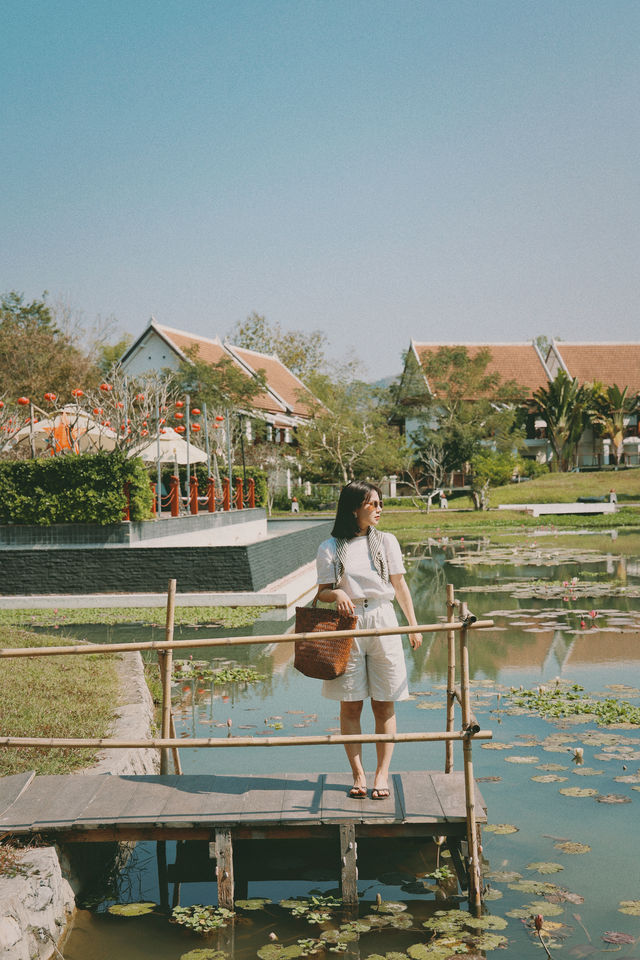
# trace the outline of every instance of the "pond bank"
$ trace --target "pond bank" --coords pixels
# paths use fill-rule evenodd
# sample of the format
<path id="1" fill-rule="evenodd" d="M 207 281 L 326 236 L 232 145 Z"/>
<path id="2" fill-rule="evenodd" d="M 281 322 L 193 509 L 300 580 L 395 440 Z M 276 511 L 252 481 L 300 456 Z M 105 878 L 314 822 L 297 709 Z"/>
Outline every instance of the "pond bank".
<path id="1" fill-rule="evenodd" d="M 73 866 L 73 850 L 70 856 L 54 847 L 27 849 L 19 854 L 15 876 L 0 878 L 0 960 L 47 960 L 56 954 L 58 944 L 64 942 L 72 927 L 75 908 L 75 895 L 80 887 L 80 878 Z M 120 700 L 110 733 L 113 738 L 138 737 L 146 739 L 151 736 L 154 724 L 154 705 L 145 680 L 142 658 L 138 651 L 121 655 L 117 664 L 120 693 Z M 96 773 L 141 775 L 157 773 L 159 769 L 159 758 L 155 750 L 105 750 L 100 753 L 97 764 L 78 772 L 79 776 Z"/>

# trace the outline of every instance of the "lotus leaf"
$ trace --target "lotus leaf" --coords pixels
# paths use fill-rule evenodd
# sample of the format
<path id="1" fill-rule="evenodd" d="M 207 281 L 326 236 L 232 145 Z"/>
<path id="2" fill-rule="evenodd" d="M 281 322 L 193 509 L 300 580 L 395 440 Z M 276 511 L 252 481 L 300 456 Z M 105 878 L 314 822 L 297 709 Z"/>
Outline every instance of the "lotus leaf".
<path id="1" fill-rule="evenodd" d="M 354 931 L 358 933 L 368 933 L 371 929 L 371 925 L 361 920 L 354 920 L 356 921 L 351 921 L 341 924 L 340 930 L 343 931 L 345 930 Z"/>
<path id="2" fill-rule="evenodd" d="M 533 915 L 541 914 L 548 917 L 561 915 L 564 911 L 564 908 L 556 904 L 551 904 L 545 900 L 543 901 L 533 901 L 527 905 Z"/>
<path id="3" fill-rule="evenodd" d="M 138 903 L 125 903 L 112 905 L 108 908 L 108 912 L 114 915 L 126 917 L 131 917 L 145 915 L 151 913 L 155 909 L 156 904 L 152 902 L 140 902 Z"/>
<path id="4" fill-rule="evenodd" d="M 598 791 L 592 788 L 568 787 L 566 788 L 560 788 L 559 791 L 562 795 L 573 797 L 592 797 L 597 795 Z"/>
<path id="5" fill-rule="evenodd" d="M 632 784 L 640 784 L 640 774 L 634 774 L 630 775 L 625 775 L 612 778 L 617 782 Z"/>
<path id="6" fill-rule="evenodd" d="M 510 918 L 517 919 L 528 919 L 532 915 L 531 910 L 527 907 L 521 907 L 512 909 L 506 912 L 506 916 Z"/>
<path id="7" fill-rule="evenodd" d="M 306 951 L 306 947 L 298 943 L 285 946 L 278 943 L 269 943 L 260 948 L 257 952 L 257 956 L 262 960 L 294 960 L 305 955 Z"/>
<path id="8" fill-rule="evenodd" d="M 589 767 L 578 767 L 572 771 L 574 775 L 585 776 L 594 776 L 601 775 L 605 772 L 603 770 L 599 770 Z"/>
<path id="9" fill-rule="evenodd" d="M 486 824 L 483 828 L 484 832 L 494 833 L 498 835 L 506 835 L 515 833 L 519 831 L 519 828 L 510 824 Z"/>
<path id="10" fill-rule="evenodd" d="M 474 947 L 478 949 L 487 951 L 496 949 L 505 946 L 508 942 L 506 937 L 502 935 L 489 932 L 485 932 L 474 938 Z"/>
<path id="11" fill-rule="evenodd" d="M 395 951 L 391 951 L 386 953 L 385 960 L 407 960 L 407 954 Z"/>
<path id="12" fill-rule="evenodd" d="M 490 888 L 485 891 L 484 896 L 484 901 L 491 901 L 498 900 L 503 898 L 503 892 L 496 888 Z"/>
<path id="13" fill-rule="evenodd" d="M 465 922 L 467 926 L 473 929 L 486 930 L 503 930 L 508 926 L 507 921 L 502 917 L 494 915 L 485 915 L 481 917 L 472 917 Z"/>
<path id="14" fill-rule="evenodd" d="M 205 948 L 197 948 L 182 955 L 178 960 L 228 960 L 229 954 L 221 950 Z"/>
<path id="15" fill-rule="evenodd" d="M 565 868 L 560 864 L 552 862 L 532 862 L 527 865 L 527 869 L 534 870 L 543 875 L 556 873 L 561 871 Z"/>
<path id="16" fill-rule="evenodd" d="M 608 794 L 604 795 L 597 795 L 596 798 L 597 802 L 609 804 L 623 804 L 631 802 L 631 798 L 627 796 L 615 794 Z"/>
<path id="17" fill-rule="evenodd" d="M 560 850 L 565 853 L 570 854 L 584 854 L 592 851 L 590 845 L 578 842 L 568 841 L 554 843 L 555 848 Z"/>
<path id="18" fill-rule="evenodd" d="M 373 905 L 372 908 L 375 912 L 386 914 L 397 914 L 406 911 L 407 905 L 401 902 L 387 901 L 382 901 L 381 903 Z"/>
<path id="19" fill-rule="evenodd" d="M 555 774 L 548 774 L 544 775 L 539 775 L 531 777 L 530 779 L 535 782 L 545 783 L 558 782 L 566 782 L 568 778 L 563 776 L 559 776 Z"/>
<path id="20" fill-rule="evenodd" d="M 339 929 L 333 928 L 327 929 L 323 931 L 323 939 L 331 943 L 341 942 L 345 943 L 350 942 L 356 942 L 359 938 L 359 933 L 354 930 L 346 930 L 342 927 Z"/>
<path id="21" fill-rule="evenodd" d="M 512 755 L 514 756 L 505 757 L 505 762 L 508 762 L 516 764 L 536 764 L 539 762 L 539 758 L 534 756 L 526 756 Z"/>
<path id="22" fill-rule="evenodd" d="M 252 898 L 254 899 L 240 900 L 235 900 L 235 906 L 248 911 L 254 911 L 262 909 L 273 901 L 267 898 Z"/>
<path id="23" fill-rule="evenodd" d="M 435 710 L 442 709 L 446 707 L 446 701 L 429 701 L 427 702 L 423 701 L 417 704 L 417 709 L 431 710 Z"/>
<path id="24" fill-rule="evenodd" d="M 576 894 L 562 888 L 557 888 L 557 890 L 546 895 L 546 899 L 551 903 L 556 903 L 569 902 L 575 904 L 579 904 L 584 903 L 584 897 L 578 894 Z"/>
<path id="25" fill-rule="evenodd" d="M 390 926 L 396 929 L 410 929 L 414 924 L 413 916 L 405 912 L 404 914 L 394 915 L 390 917 Z"/>
<path id="26" fill-rule="evenodd" d="M 635 943 L 635 939 L 632 935 L 621 932 L 613 931 L 607 931 L 602 934 L 601 938 L 604 942 L 618 944 L 626 944 Z"/>
<path id="27" fill-rule="evenodd" d="M 536 768 L 544 771 L 553 772 L 558 772 L 563 771 L 568 769 L 565 765 L 554 763 L 544 763 L 546 764 L 541 764 Z"/>
<path id="28" fill-rule="evenodd" d="M 373 928 L 379 928 L 384 927 L 389 925 L 391 917 L 383 915 L 365 915 L 362 919 L 367 923 Z"/>
<path id="29" fill-rule="evenodd" d="M 619 902 L 619 912 L 629 915 L 636 916 L 640 916 L 640 900 L 627 900 Z"/>
<path id="30" fill-rule="evenodd" d="M 522 879 L 522 874 L 516 871 L 501 871 L 496 870 L 486 872 L 486 879 L 498 882 L 505 882 L 510 883 Z"/>
<path id="31" fill-rule="evenodd" d="M 547 881 L 527 880 L 522 880 L 508 885 L 510 889 L 522 892 L 528 894 L 533 894 L 537 896 L 547 896 L 561 889 L 555 884 Z"/>
<path id="32" fill-rule="evenodd" d="M 494 741 L 481 744 L 482 749 L 493 750 L 498 750 L 496 751 L 513 749 L 517 745 L 513 744 Z"/>

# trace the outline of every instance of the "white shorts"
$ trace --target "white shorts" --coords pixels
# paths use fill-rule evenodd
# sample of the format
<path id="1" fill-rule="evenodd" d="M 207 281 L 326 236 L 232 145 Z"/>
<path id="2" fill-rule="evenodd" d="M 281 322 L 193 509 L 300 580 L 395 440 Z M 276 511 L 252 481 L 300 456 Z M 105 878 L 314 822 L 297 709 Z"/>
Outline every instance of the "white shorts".
<path id="1" fill-rule="evenodd" d="M 326 698 L 342 701 L 359 701 L 370 697 L 375 700 L 389 702 L 409 699 L 409 694 L 406 667 L 402 644 L 401 635 L 384 636 L 355 637 L 345 673 L 336 679 L 323 681 L 322 694 Z M 399 624 L 391 601 L 369 601 L 369 605 L 358 617 L 357 628 L 395 626 Z"/>

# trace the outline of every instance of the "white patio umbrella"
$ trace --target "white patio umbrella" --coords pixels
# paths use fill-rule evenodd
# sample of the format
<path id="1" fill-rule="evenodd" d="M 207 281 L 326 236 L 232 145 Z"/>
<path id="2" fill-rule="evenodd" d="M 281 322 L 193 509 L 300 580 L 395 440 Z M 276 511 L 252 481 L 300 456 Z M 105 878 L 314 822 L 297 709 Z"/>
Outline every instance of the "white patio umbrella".
<path id="1" fill-rule="evenodd" d="M 86 411 L 72 404 L 66 406 L 55 415 L 24 426 L 9 439 L 3 449 L 7 450 L 16 445 L 33 441 L 35 452 L 41 454 L 50 451 L 58 452 L 67 449 L 77 453 L 94 453 L 101 450 L 110 451 L 116 447 L 116 433 L 108 427 L 102 425 Z"/>
<path id="2" fill-rule="evenodd" d="M 130 455 L 139 457 L 146 462 L 171 462 L 179 464 L 206 462 L 207 458 L 206 452 L 192 444 L 188 444 L 174 429 L 167 427 L 164 433 L 160 434 L 159 442 L 160 448 L 160 455 L 158 459 L 158 439 L 154 438 L 141 450 Z"/>

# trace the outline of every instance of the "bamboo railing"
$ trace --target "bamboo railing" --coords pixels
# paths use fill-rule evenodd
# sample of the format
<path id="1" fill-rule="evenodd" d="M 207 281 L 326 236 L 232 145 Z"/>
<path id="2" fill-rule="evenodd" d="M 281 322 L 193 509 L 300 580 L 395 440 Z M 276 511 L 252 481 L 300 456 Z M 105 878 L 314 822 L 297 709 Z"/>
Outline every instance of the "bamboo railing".
<path id="1" fill-rule="evenodd" d="M 468 854 L 469 898 L 477 908 L 482 903 L 482 886 L 480 856 L 475 810 L 475 787 L 472 758 L 472 739 L 492 739 L 492 731 L 481 729 L 470 708 L 468 642 L 468 633 L 493 626 L 493 620 L 479 620 L 469 613 L 466 604 L 455 600 L 453 585 L 447 585 L 447 618 L 445 622 L 411 626 L 411 633 L 429 633 L 446 632 L 448 653 L 446 731 L 385 734 L 336 734 L 288 737 L 232 737 L 230 732 L 228 738 L 177 738 L 171 704 L 173 650 L 243 645 L 287 643 L 323 637 L 327 638 L 356 637 L 407 634 L 407 626 L 362 629 L 317 633 L 293 633 L 272 635 L 174 640 L 176 580 L 171 579 L 168 586 L 164 640 L 120 643 L 18 648 L 0 648 L 0 659 L 105 654 L 150 650 L 157 652 L 162 689 L 161 737 L 148 739 L 25 737 L 0 736 L 0 748 L 17 748 L 158 749 L 161 753 L 161 774 L 168 774 L 171 754 L 176 773 L 181 773 L 179 747 L 226 749 L 233 748 L 306 746 L 369 743 L 445 742 L 445 773 L 453 772 L 453 744 L 459 740 L 463 745 L 465 796 Z M 459 633 L 460 685 L 456 685 L 455 633 Z M 462 715 L 462 730 L 454 731 L 456 702 L 460 704 Z"/>

